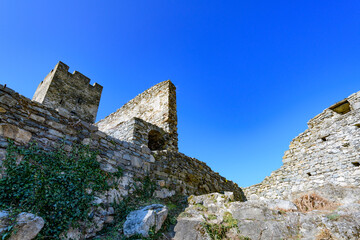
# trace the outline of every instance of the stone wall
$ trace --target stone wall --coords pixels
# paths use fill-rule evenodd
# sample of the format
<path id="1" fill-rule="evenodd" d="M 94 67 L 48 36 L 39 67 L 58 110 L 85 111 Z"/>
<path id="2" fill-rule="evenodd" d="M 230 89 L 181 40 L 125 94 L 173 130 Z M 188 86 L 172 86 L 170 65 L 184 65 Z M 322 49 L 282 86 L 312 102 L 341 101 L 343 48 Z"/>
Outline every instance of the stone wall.
<path id="1" fill-rule="evenodd" d="M 97 127 L 82 120 L 74 116 L 63 115 L 57 111 L 22 96 L 8 88 L 4 88 L 0 84 L 0 165 L 5 156 L 7 144 L 7 138 L 13 139 L 18 144 L 26 144 L 30 142 L 35 142 L 43 148 L 49 150 L 59 146 L 59 143 L 65 142 L 67 150 L 71 151 L 73 143 L 80 143 L 90 145 L 91 148 L 99 151 L 98 159 L 104 171 L 112 172 L 116 172 L 118 167 L 123 168 L 129 185 L 132 179 L 138 177 L 143 177 L 148 174 L 150 167 L 150 160 L 151 152 L 146 148 L 142 148 L 138 145 L 113 138 L 98 130 Z M 117 189 L 124 195 L 128 195 L 129 186 L 123 184 Z"/>
<path id="2" fill-rule="evenodd" d="M 285 153 L 283 159 L 283 166 L 279 169 L 273 172 L 260 183 L 244 189 L 245 194 L 249 197 L 252 193 L 268 198 L 289 198 L 296 193 L 314 190 L 328 183 L 341 186 L 360 186 L 360 157 L 359 153 L 360 149 L 360 91 L 339 102 L 333 105 L 312 119 L 308 123 L 308 129 L 291 141 L 289 149 Z"/>
<path id="3" fill-rule="evenodd" d="M 108 130 L 107 134 L 120 140 L 131 142 L 138 145 L 144 145 L 148 146 L 151 139 L 149 139 L 149 133 L 152 131 L 158 132 L 161 137 L 163 143 L 162 146 L 157 149 L 151 149 L 153 150 L 157 150 L 172 149 L 171 146 L 166 145 L 170 142 L 170 135 L 161 128 L 153 124 L 146 122 L 141 119 L 134 117 L 127 121 L 122 122 L 117 125 L 117 127 Z"/>
<path id="4" fill-rule="evenodd" d="M 179 152 L 163 150 L 164 151 L 154 151 L 153 153 L 156 164 L 150 164 L 150 174 L 153 179 L 157 179 L 159 183 L 169 189 L 188 195 L 192 194 L 197 195 L 212 192 L 220 192 L 229 191 L 234 192 L 235 199 L 243 201 L 245 200 L 244 194 L 237 184 L 221 176 L 217 172 L 213 172 L 205 163 L 194 158 L 189 157 Z"/>
<path id="5" fill-rule="evenodd" d="M 167 132 L 169 136 L 168 142 L 166 143 L 167 149 L 178 150 L 177 120 L 176 103 L 176 89 L 169 79 L 158 84 L 143 92 L 127 103 L 115 112 L 106 117 L 105 119 L 101 120 L 96 124 L 102 132 L 110 134 L 117 132 L 116 128 L 121 128 L 125 122 L 135 117 L 157 126 Z"/>
<path id="6" fill-rule="evenodd" d="M 127 196 L 132 190 L 133 183 L 139 179 L 149 176 L 154 180 L 161 180 L 158 185 L 159 192 L 164 188 L 168 191 L 181 189 L 178 193 L 190 194 L 207 193 L 214 191 L 226 191 L 242 192 L 236 184 L 226 180 L 218 174 L 213 172 L 206 164 L 175 151 L 153 152 L 143 143 L 148 141 L 142 137 L 150 130 L 161 130 L 156 126 L 136 118 L 128 121 L 128 125 L 133 128 L 134 136 L 139 136 L 132 142 L 122 141 L 99 131 L 97 126 L 93 125 L 74 116 L 69 116 L 27 98 L 0 84 L 0 167 L 6 154 L 7 138 L 13 139 L 18 144 L 26 144 L 30 142 L 35 142 L 46 150 L 50 150 L 58 146 L 60 142 L 65 142 L 67 151 L 71 151 L 73 143 L 83 143 L 99 151 L 98 159 L 102 170 L 109 172 L 116 172 L 120 166 L 124 171 L 124 176 L 116 180 L 118 186 L 99 198 L 101 203 L 108 204 L 115 201 L 120 201 L 123 196 Z"/>
<path id="7" fill-rule="evenodd" d="M 68 72 L 69 68 L 66 64 L 59 62 L 54 68 L 39 85 L 33 97 L 33 101 L 41 103 L 48 107 L 55 109 L 67 115 L 74 115 L 88 122 L 94 123 L 96 118 L 98 108 L 101 96 L 102 86 L 96 83 L 90 86 L 90 79 L 79 72 L 75 71 L 72 74 Z"/>

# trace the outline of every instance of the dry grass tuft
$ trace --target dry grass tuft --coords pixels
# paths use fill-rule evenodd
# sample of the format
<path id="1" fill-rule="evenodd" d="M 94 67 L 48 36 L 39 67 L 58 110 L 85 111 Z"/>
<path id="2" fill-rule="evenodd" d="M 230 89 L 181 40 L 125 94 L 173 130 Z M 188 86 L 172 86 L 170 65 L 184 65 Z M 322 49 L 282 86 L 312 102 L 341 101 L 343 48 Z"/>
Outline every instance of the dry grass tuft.
<path id="1" fill-rule="evenodd" d="M 333 240 L 336 238 L 333 238 L 330 232 L 327 228 L 323 228 L 325 229 L 322 229 L 320 233 L 316 236 L 316 240 Z"/>
<path id="2" fill-rule="evenodd" d="M 335 209 L 340 205 L 338 204 L 330 201 L 320 196 L 315 193 L 309 193 L 304 195 L 303 195 L 294 201 L 295 206 L 296 205 L 300 212 L 308 212 L 314 210 L 333 210 Z"/>

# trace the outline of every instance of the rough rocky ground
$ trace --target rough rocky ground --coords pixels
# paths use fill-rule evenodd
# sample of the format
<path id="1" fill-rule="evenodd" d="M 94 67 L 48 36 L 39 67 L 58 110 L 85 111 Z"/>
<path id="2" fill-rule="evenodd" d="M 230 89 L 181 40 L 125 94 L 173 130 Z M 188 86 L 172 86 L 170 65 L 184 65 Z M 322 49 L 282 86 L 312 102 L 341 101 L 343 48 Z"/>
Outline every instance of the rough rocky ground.
<path id="1" fill-rule="evenodd" d="M 335 187 L 330 185 L 319 189 L 319 193 L 311 193 L 305 194 L 306 197 L 299 200 L 303 195 L 299 195 L 297 206 L 293 202 L 282 200 L 260 199 L 253 195 L 251 200 L 244 202 L 234 202 L 232 194 L 228 193 L 223 194 L 215 193 L 198 196 L 191 196 L 188 201 L 189 205 L 183 213 L 179 216 L 177 224 L 175 228 L 175 240 L 232 239 L 238 239 L 242 240 L 249 239 L 255 240 L 288 239 L 312 239 L 316 240 L 325 239 L 360 239 L 360 218 L 359 189 L 355 188 L 349 188 Z M 327 199 L 321 196 L 329 197 Z"/>
<path id="2" fill-rule="evenodd" d="M 294 193 L 289 198 L 293 201 L 260 198 L 255 195 L 249 196 L 249 200 L 244 202 L 234 201 L 234 194 L 228 191 L 223 194 L 217 193 L 188 197 L 188 207 L 182 212 L 178 211 L 175 229 L 169 219 L 166 227 L 165 220 L 169 209 L 164 205 L 154 204 L 126 214 L 126 220 L 124 224 L 114 225 L 112 234 L 104 234 L 94 239 L 118 239 L 148 239 L 201 240 L 220 240 L 224 239 L 243 240 L 283 240 L 288 239 L 323 240 L 360 239 L 360 188 L 354 187 L 342 187 L 331 185 L 326 185 L 313 192 Z M 34 239 L 44 224 L 44 220 L 30 213 L 21 213 L 16 218 L 15 231 L 11 234 L 10 239 Z M 9 212 L 3 211 L 0 214 L 0 233 L 9 227 L 10 217 Z M 171 206 L 177 200 L 165 204 Z M 84 239 L 74 235 L 72 239 Z M 153 234 L 160 230 L 160 234 Z"/>

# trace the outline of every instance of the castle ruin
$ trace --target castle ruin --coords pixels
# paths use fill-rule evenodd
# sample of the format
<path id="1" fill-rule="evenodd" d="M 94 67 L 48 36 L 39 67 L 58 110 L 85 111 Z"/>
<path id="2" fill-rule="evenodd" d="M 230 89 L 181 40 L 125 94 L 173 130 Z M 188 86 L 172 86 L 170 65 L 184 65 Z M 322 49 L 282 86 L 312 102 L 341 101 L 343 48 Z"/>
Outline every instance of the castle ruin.
<path id="1" fill-rule="evenodd" d="M 55 109 L 65 115 L 74 115 L 88 122 L 94 123 L 95 121 L 102 91 L 102 86 L 96 83 L 90 86 L 90 79 L 79 72 L 75 70 L 72 74 L 68 72 L 69 67 L 60 61 L 55 67 L 45 78 L 39 85 L 34 95 L 32 100 L 41 103 L 45 106 Z"/>
<path id="2" fill-rule="evenodd" d="M 360 185 L 360 158 L 359 154 L 360 148 L 360 91 L 351 95 L 345 99 L 331 106 L 315 117 L 308 121 L 308 129 L 291 141 L 289 149 L 285 153 L 283 157 L 283 166 L 264 179 L 261 183 L 245 188 L 244 191 L 248 197 L 255 194 L 261 197 L 283 199 L 290 199 L 294 194 L 314 190 L 327 184 L 331 184 L 343 187 L 352 187 Z"/>
<path id="3" fill-rule="evenodd" d="M 130 193 L 132 187 L 137 180 L 146 177 L 157 183 L 156 197 L 162 198 L 171 196 L 177 193 L 186 195 L 228 191 L 233 191 L 238 199 L 244 199 L 243 193 L 237 185 L 214 172 L 203 162 L 178 152 L 177 118 L 176 107 L 176 88 L 170 80 L 162 82 L 141 93 L 118 110 L 94 125 L 103 87 L 96 83 L 90 86 L 90 79 L 75 70 L 73 74 L 68 72 L 69 67 L 60 61 L 40 84 L 31 100 L 4 86 L 0 86 L 0 165 L 6 154 L 7 138 L 13 139 L 17 144 L 26 144 L 30 142 L 35 142 L 45 149 L 51 149 L 59 145 L 63 141 L 70 152 L 73 143 L 81 143 L 99 151 L 97 158 L 102 170 L 113 173 L 123 168 L 124 176 L 118 180 L 118 186 L 110 190 L 103 196 L 101 201 L 108 204 L 119 201 Z"/>

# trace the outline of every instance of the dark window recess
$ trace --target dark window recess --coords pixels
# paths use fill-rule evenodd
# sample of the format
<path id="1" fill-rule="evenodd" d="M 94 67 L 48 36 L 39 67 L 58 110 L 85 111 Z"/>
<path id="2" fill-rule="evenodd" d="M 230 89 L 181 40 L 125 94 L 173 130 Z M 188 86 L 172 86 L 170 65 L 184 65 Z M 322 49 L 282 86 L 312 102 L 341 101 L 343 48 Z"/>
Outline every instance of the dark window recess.
<path id="1" fill-rule="evenodd" d="M 329 107 L 329 109 L 330 109 L 340 114 L 344 114 L 351 111 L 350 107 L 350 103 L 346 100 L 343 100 Z"/>
<path id="2" fill-rule="evenodd" d="M 308 176 L 312 176 L 310 172 L 307 173 Z"/>
<path id="3" fill-rule="evenodd" d="M 358 162 L 352 162 L 353 166 L 358 167 L 360 166 L 360 163 Z"/>
<path id="4" fill-rule="evenodd" d="M 154 150 L 163 150 L 165 145 L 165 139 L 164 141 L 163 137 L 160 132 L 153 130 L 151 130 L 148 135 L 148 145 L 149 149 L 153 151 Z"/>

